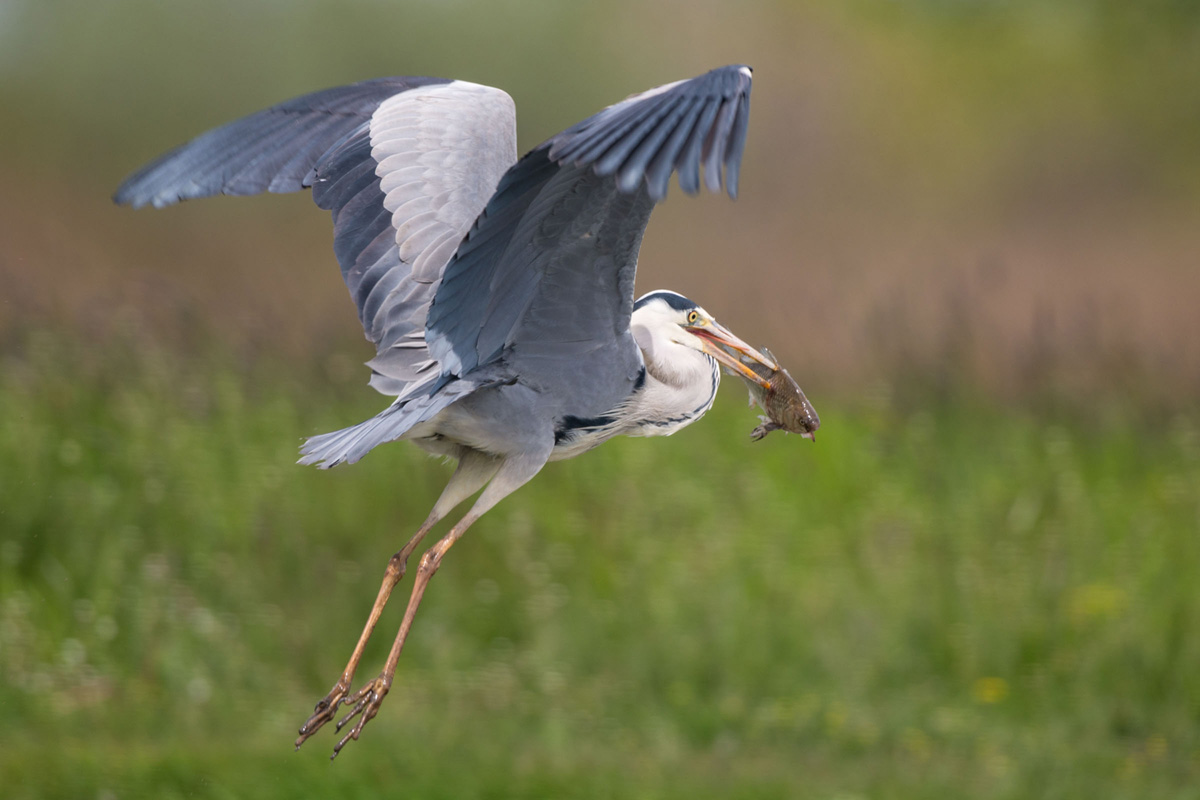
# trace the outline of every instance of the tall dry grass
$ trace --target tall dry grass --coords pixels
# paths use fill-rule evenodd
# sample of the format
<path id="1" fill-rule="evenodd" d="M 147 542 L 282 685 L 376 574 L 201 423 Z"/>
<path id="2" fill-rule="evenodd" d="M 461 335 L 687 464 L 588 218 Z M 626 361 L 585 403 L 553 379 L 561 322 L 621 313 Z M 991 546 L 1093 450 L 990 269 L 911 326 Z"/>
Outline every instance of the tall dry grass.
<path id="1" fill-rule="evenodd" d="M 632 91 L 736 60 L 757 68 L 752 120 L 740 200 L 671 198 L 656 214 L 643 250 L 639 287 L 683 290 L 751 341 L 769 345 L 817 396 L 843 395 L 915 377 L 935 385 L 960 381 L 1012 403 L 1049 392 L 1085 406 L 1103 395 L 1177 405 L 1192 403 L 1200 383 L 1200 332 L 1194 307 L 1200 288 L 1200 96 L 1197 16 L 1178 4 L 1150 3 L 1136 12 L 1114 3 L 892 4 L 886 2 L 703 4 L 617 2 L 589 9 L 388 7 L 372 4 L 314 5 L 288 13 L 262 5 L 241 10 L 230 28 L 233 6 L 174 13 L 142 0 L 124 0 L 112 8 L 57 15 L 53 5 L 20 4 L 0 38 L 12 45 L 0 65 L 0 157 L 8 191 L 0 192 L 0 332 L 9 340 L 28 327 L 65 327 L 99 343 L 114 327 L 180 345 L 215 340 L 235 352 L 272 352 L 294 361 L 331 359 L 347 380 L 368 356 L 332 260 L 328 220 L 301 197 L 208 201 L 158 213 L 114 209 L 106 198 L 123 173 L 202 129 L 304 90 L 379 74 L 410 72 L 459 76 L 503 85 L 518 100 L 523 148 Z"/>

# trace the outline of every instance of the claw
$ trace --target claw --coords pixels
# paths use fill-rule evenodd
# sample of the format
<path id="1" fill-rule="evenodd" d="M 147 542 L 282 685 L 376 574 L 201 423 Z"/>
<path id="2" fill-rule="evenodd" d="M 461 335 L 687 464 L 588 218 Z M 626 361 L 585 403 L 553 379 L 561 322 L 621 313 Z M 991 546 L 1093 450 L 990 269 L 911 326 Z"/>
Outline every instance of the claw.
<path id="1" fill-rule="evenodd" d="M 377 713 L 390 687 L 390 683 L 383 674 L 365 686 L 351 697 L 343 701 L 344 706 L 354 702 L 354 707 L 340 720 L 336 724 L 336 731 L 339 731 L 358 716 L 357 722 L 346 735 L 342 737 L 334 747 L 331 760 L 335 759 L 345 745 L 351 740 L 357 740 L 363 728 Z"/>
<path id="2" fill-rule="evenodd" d="M 328 722 L 334 719 L 340 706 L 353 706 L 350 711 L 335 723 L 335 730 L 339 732 L 357 717 L 357 722 L 345 736 L 335 745 L 331 759 L 335 758 L 341 750 L 351 739 L 357 740 L 365 724 L 376 715 L 390 687 L 391 682 L 382 674 L 348 697 L 348 680 L 340 680 L 333 688 L 328 695 L 316 704 L 314 712 L 299 730 L 299 735 L 295 744 L 296 749 Z"/>
<path id="3" fill-rule="evenodd" d="M 373 694 L 374 682 L 359 691 L 353 696 L 345 700 L 343 705 L 347 705 L 354 704 L 353 708 L 341 719 L 336 723 L 335 730 L 340 732 L 343 727 L 362 712 L 364 707 L 368 702 Z"/>
<path id="4" fill-rule="evenodd" d="M 349 680 L 343 677 L 334 686 L 329 693 L 316 704 L 313 713 L 299 729 L 299 734 L 294 746 L 298 750 L 302 744 L 328 722 L 336 716 L 338 707 L 346 702 L 346 694 L 349 688 Z"/>

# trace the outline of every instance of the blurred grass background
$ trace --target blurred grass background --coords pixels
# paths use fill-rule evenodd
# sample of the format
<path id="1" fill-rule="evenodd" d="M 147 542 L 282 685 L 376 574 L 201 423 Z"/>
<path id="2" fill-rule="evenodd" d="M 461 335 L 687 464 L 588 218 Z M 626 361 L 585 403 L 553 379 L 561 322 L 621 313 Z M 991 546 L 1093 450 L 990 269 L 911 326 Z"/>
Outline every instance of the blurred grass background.
<path id="1" fill-rule="evenodd" d="M 1173 1 L 670 2 L 212 2 L 202 7 L 138 0 L 99 3 L 5 0 L 0 14 L 0 512 L 0 795 L 7 797 L 753 797 L 1200 797 L 1200 406 L 1200 5 Z M 112 208 L 107 195 L 130 169 L 204 129 L 300 92 L 383 74 L 438 74 L 502 86 L 518 101 L 522 150 L 626 94 L 737 61 L 757 69 L 750 136 L 739 201 L 673 195 L 649 227 L 638 287 L 671 286 L 698 300 L 750 342 L 768 344 L 800 380 L 825 421 L 817 446 L 777 435 L 752 446 L 741 387 L 729 387 L 705 421 L 666 441 L 624 440 L 547 470 L 473 529 L 432 583 L 384 711 L 331 769 L 324 735 L 293 755 L 294 730 L 345 662 L 388 557 L 423 519 L 449 471 L 408 446 L 382 448 L 357 467 L 321 473 L 292 466 L 299 437 L 357 422 L 382 406 L 357 362 L 369 357 L 331 257 L 328 223 L 303 195 L 202 202 L 151 214 Z M 401 610 L 391 608 L 361 670 L 369 677 L 383 661 Z"/>

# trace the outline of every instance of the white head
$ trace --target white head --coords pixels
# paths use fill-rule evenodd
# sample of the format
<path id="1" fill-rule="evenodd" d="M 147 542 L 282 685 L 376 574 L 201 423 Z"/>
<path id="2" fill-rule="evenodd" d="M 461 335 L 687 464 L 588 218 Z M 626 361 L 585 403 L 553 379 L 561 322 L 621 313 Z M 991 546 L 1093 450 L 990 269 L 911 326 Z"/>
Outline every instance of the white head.
<path id="1" fill-rule="evenodd" d="M 688 298 L 672 291 L 658 290 L 644 295 L 635 302 L 631 320 L 631 332 L 642 353 L 649 373 L 665 383 L 679 386 L 686 382 L 709 379 L 714 359 L 739 374 L 759 380 L 755 374 L 742 363 L 739 354 L 776 369 L 777 365 L 722 326 L 706 311 Z"/>

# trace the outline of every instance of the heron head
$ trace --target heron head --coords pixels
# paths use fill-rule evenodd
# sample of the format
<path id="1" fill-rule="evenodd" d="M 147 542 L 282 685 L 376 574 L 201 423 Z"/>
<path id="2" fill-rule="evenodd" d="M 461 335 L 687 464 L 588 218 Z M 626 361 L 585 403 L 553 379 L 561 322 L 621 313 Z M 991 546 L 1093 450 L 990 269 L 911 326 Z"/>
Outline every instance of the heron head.
<path id="1" fill-rule="evenodd" d="M 718 322 L 698 304 L 675 292 L 664 290 L 649 292 L 636 301 L 631 321 L 632 334 L 648 360 L 659 362 L 671 360 L 672 345 L 678 346 L 710 356 L 736 374 L 765 386 L 761 377 L 744 363 L 744 359 L 750 359 L 764 365 L 770 370 L 777 370 L 778 366 L 773 360 L 747 344 Z"/>

